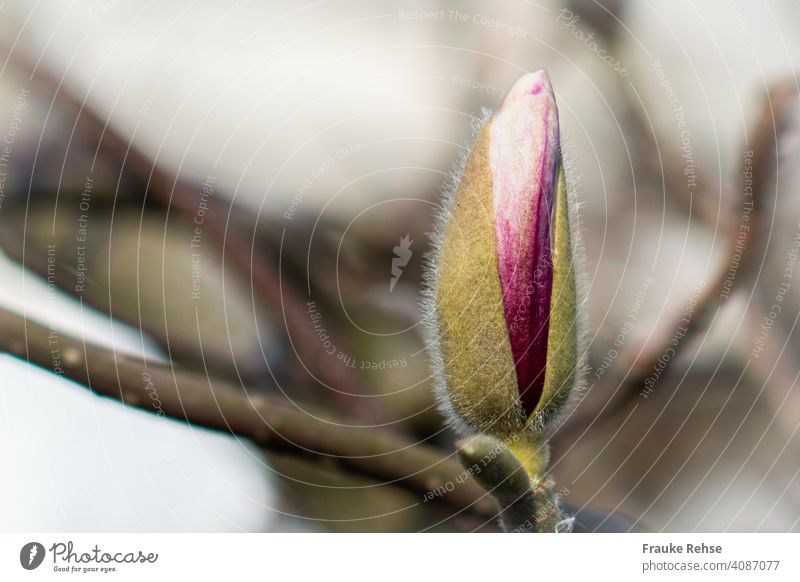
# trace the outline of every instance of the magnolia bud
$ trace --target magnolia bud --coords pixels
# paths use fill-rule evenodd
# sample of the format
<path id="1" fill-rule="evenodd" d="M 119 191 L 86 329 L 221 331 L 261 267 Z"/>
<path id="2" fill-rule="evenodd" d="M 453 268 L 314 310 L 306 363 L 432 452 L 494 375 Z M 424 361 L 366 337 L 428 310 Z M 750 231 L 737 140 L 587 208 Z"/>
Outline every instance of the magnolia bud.
<path id="1" fill-rule="evenodd" d="M 434 237 L 436 246 L 429 267 L 428 320 L 431 325 L 439 402 L 451 423 L 463 433 L 483 432 L 512 443 L 522 430 L 544 430 L 566 405 L 583 371 L 583 348 L 579 345 L 583 323 L 576 273 L 575 203 L 569 197 L 562 163 L 557 109 L 549 78 L 543 70 L 520 77 L 495 115 L 485 117 L 479 125 L 475 141 L 448 196 Z"/>

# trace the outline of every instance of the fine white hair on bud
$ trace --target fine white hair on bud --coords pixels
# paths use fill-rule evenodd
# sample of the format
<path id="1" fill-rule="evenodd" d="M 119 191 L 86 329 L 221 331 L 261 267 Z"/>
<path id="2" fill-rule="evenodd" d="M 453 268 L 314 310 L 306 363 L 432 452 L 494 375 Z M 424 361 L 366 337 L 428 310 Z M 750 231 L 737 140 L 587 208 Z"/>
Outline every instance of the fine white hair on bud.
<path id="1" fill-rule="evenodd" d="M 427 261 L 424 307 L 439 404 L 449 423 L 462 434 L 485 433 L 508 442 L 522 431 L 542 431 L 550 427 L 580 387 L 586 368 L 587 309 L 575 195 L 563 161 L 556 98 L 546 72 L 539 71 L 521 77 L 510 91 L 496 114 L 485 110 L 473 123 L 474 134 L 469 148 L 464 148 L 453 176 L 446 186 L 442 206 L 431 237 L 433 250 Z"/>

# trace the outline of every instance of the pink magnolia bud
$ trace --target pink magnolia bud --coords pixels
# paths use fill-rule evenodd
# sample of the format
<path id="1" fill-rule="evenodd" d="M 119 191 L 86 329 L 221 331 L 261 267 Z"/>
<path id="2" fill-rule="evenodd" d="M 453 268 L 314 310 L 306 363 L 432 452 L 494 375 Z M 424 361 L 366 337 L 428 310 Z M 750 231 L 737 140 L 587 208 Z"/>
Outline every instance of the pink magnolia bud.
<path id="1" fill-rule="evenodd" d="M 508 94 L 497 112 L 482 122 L 471 151 L 453 187 L 440 220 L 429 276 L 429 308 L 440 404 L 451 421 L 464 432 L 483 431 L 506 439 L 528 427 L 542 429 L 564 406 L 582 370 L 582 351 L 578 346 L 582 324 L 575 270 L 575 236 L 570 225 L 574 204 L 568 196 L 561 156 L 559 126 L 555 97 L 546 72 L 540 71 L 522 76 Z"/>

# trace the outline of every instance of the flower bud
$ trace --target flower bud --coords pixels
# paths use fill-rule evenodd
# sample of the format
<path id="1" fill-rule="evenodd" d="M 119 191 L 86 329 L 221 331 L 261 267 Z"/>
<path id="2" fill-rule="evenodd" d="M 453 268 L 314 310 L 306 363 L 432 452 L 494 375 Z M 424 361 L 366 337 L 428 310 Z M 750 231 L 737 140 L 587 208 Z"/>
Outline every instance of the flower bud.
<path id="1" fill-rule="evenodd" d="M 552 422 L 573 392 L 583 366 L 579 341 L 582 322 L 575 263 L 574 203 L 568 195 L 562 160 L 557 109 L 549 78 L 543 70 L 520 77 L 494 115 L 486 116 L 477 129 L 476 139 L 448 196 L 434 237 L 435 249 L 429 266 L 428 317 L 431 326 L 439 402 L 448 419 L 463 433 L 484 432 L 507 440 L 529 427 L 540 431 Z"/>

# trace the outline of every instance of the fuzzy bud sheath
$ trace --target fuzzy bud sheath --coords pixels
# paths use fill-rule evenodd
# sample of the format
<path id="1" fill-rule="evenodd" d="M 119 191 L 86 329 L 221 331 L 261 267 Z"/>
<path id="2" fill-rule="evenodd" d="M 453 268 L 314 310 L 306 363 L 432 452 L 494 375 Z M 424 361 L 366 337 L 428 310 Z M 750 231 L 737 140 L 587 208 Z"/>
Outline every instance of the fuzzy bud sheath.
<path id="1" fill-rule="evenodd" d="M 544 472 L 550 456 L 546 433 L 577 391 L 585 364 L 582 344 L 585 306 L 579 293 L 575 204 L 567 191 L 555 97 L 546 72 L 540 71 L 520 77 L 494 115 L 485 115 L 478 125 L 474 142 L 449 190 L 434 238 L 435 248 L 428 270 L 427 320 L 430 325 L 439 404 L 450 423 L 463 435 L 484 435 L 514 454 L 534 491 L 545 486 Z M 503 467 L 513 466 L 506 458 Z"/>

